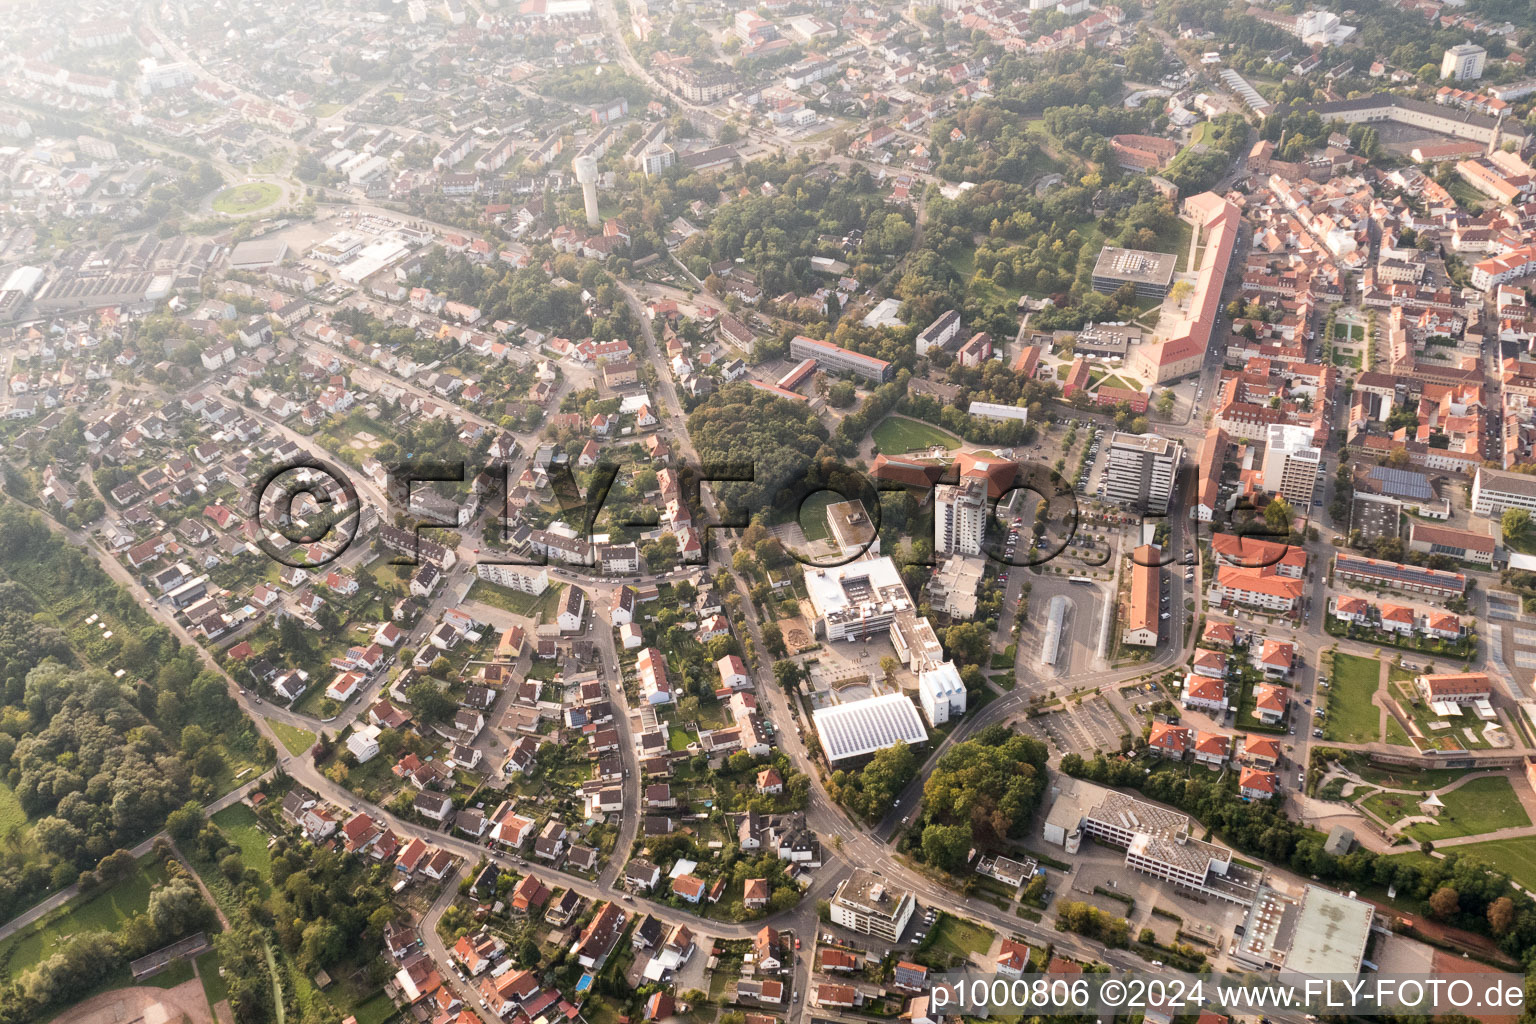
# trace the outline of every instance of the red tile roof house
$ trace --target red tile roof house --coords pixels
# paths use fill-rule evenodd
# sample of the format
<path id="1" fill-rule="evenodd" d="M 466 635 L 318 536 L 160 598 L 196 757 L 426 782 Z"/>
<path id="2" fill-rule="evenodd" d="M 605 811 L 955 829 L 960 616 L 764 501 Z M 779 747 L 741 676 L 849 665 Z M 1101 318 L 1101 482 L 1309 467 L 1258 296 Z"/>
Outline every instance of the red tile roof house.
<path id="1" fill-rule="evenodd" d="M 1002 977 L 1019 978 L 1029 967 L 1030 950 L 1028 946 L 1010 939 L 1004 939 L 994 963 L 995 973 Z"/>
<path id="2" fill-rule="evenodd" d="M 1148 740 L 1148 747 L 1163 756 L 1181 760 L 1188 748 L 1191 732 L 1188 728 L 1164 722 L 1153 722 Z"/>
<path id="3" fill-rule="evenodd" d="M 1224 679 L 1227 671 L 1227 657 L 1225 653 L 1218 651 L 1197 648 L 1193 655 L 1192 666 L 1195 673 L 1215 679 Z"/>
<path id="4" fill-rule="evenodd" d="M 858 991 L 852 986 L 847 985 L 822 983 L 817 985 L 814 998 L 816 1005 L 827 1007 L 851 1008 L 859 1003 L 860 999 Z"/>
<path id="5" fill-rule="evenodd" d="M 1225 684 L 1220 680 L 1191 673 L 1185 676 L 1182 703 L 1187 708 L 1197 708 L 1219 712 L 1223 711 L 1228 707 Z"/>
<path id="6" fill-rule="evenodd" d="M 1202 643 L 1214 648 L 1229 649 L 1236 643 L 1235 627 L 1231 622 L 1208 621 L 1202 637 Z"/>
<path id="7" fill-rule="evenodd" d="M 1371 606 L 1369 602 L 1359 596 L 1341 595 L 1333 599 L 1332 615 L 1338 620 L 1349 623 L 1365 625 L 1369 623 Z"/>
<path id="8" fill-rule="evenodd" d="M 1281 757 L 1281 749 L 1278 740 L 1270 738 L 1253 736 L 1245 736 L 1243 743 L 1243 756 L 1245 760 L 1260 767 L 1271 768 L 1278 764 Z"/>
<path id="9" fill-rule="evenodd" d="M 1194 758 L 1196 762 L 1219 768 L 1226 762 L 1229 754 L 1230 738 L 1222 734 L 1197 731 L 1193 745 Z"/>
<path id="10" fill-rule="evenodd" d="M 342 827 L 346 849 L 351 853 L 367 848 L 378 839 L 381 831 L 367 814 L 361 813 L 348 820 Z"/>
<path id="11" fill-rule="evenodd" d="M 1284 688 L 1260 683 L 1255 689 L 1255 714 L 1261 722 L 1272 725 L 1279 723 L 1284 716 L 1288 702 L 1288 693 Z"/>
<path id="12" fill-rule="evenodd" d="M 1290 675 L 1295 661 L 1296 646 L 1290 642 L 1265 639 L 1259 658 L 1259 665 L 1266 675 L 1282 678 Z"/>
<path id="13" fill-rule="evenodd" d="M 1426 701 L 1440 701 L 1456 703 L 1468 703 L 1488 699 L 1491 695 L 1490 677 L 1484 673 L 1463 673 L 1459 674 L 1433 674 L 1421 675 L 1416 678 L 1415 684 Z"/>
<path id="14" fill-rule="evenodd" d="M 672 891 L 681 898 L 691 903 L 698 903 L 702 897 L 706 887 L 702 880 L 690 874 L 684 874 L 672 880 Z"/>
<path id="15" fill-rule="evenodd" d="M 1458 617 L 1452 613 L 1431 611 L 1427 614 L 1424 630 L 1427 634 L 1445 640 L 1454 641 L 1460 639 L 1463 634 L 1463 630 Z"/>
<path id="16" fill-rule="evenodd" d="M 1239 782 L 1239 789 L 1242 796 L 1249 799 L 1270 799 L 1278 790 L 1278 777 L 1272 772 L 1250 767 L 1244 767 L 1241 772 Z"/>
<path id="17" fill-rule="evenodd" d="M 1378 609 L 1383 630 L 1403 635 L 1411 635 L 1416 632 L 1416 617 L 1414 609 L 1410 606 L 1383 602 Z"/>
<path id="18" fill-rule="evenodd" d="M 827 948 L 820 951 L 821 971 L 830 972 L 851 973 L 858 969 L 859 960 L 854 955 L 845 951 Z"/>

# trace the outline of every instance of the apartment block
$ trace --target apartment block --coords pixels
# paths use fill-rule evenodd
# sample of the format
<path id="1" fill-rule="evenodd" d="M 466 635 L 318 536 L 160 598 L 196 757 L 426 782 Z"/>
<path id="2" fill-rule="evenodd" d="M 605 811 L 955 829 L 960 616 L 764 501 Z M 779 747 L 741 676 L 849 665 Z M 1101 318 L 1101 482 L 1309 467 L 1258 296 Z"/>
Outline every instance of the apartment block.
<path id="1" fill-rule="evenodd" d="M 1111 501 L 1155 515 L 1167 514 L 1178 469 L 1184 449 L 1180 443 L 1154 434 L 1138 435 L 1116 432 L 1110 440 L 1108 467 L 1104 477 L 1106 498 Z"/>

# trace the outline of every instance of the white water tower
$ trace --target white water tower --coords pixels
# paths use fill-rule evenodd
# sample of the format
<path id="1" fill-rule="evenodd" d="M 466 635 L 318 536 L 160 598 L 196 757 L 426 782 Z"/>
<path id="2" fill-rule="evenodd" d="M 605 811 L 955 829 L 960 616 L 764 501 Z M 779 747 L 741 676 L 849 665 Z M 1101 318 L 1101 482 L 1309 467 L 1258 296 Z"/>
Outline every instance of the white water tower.
<path id="1" fill-rule="evenodd" d="M 590 227 L 599 228 L 601 221 L 599 210 L 597 190 L 597 167 L 595 158 L 587 154 L 582 154 L 575 157 L 573 164 L 576 177 L 582 188 L 587 221 Z"/>

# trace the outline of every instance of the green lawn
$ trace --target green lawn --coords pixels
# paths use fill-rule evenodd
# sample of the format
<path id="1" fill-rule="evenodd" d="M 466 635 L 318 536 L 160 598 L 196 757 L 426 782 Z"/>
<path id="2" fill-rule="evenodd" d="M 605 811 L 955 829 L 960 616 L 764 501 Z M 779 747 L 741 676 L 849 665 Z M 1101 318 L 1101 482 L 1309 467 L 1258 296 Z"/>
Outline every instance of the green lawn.
<path id="1" fill-rule="evenodd" d="M 228 998 L 228 987 L 223 977 L 219 973 L 220 965 L 217 951 L 210 951 L 198 957 L 196 961 L 199 975 L 211 1010 L 220 1002 Z"/>
<path id="2" fill-rule="evenodd" d="M 313 732 L 281 722 L 271 720 L 270 725 L 290 755 L 297 756 L 303 754 L 314 744 L 316 737 Z"/>
<path id="3" fill-rule="evenodd" d="M 1378 785 L 1395 788 L 1427 791 L 1445 786 L 1463 776 L 1465 772 L 1459 769 L 1437 769 L 1419 770 L 1391 768 L 1372 764 L 1357 756 L 1346 757 L 1346 764 L 1365 781 Z"/>
<path id="4" fill-rule="evenodd" d="M 382 1024 L 396 1014 L 396 1008 L 393 1002 L 382 989 L 370 998 L 354 1006 L 353 1012 L 358 1024 Z"/>
<path id="5" fill-rule="evenodd" d="M 1418 807 L 1419 797 L 1409 794 L 1376 792 L 1364 800 L 1361 804 L 1388 824 L 1394 823 L 1404 817 L 1421 813 Z"/>
<path id="6" fill-rule="evenodd" d="M 1182 218 L 1175 218 L 1169 229 L 1159 233 L 1157 241 L 1154 247 L 1155 251 L 1171 253 L 1176 256 L 1176 272 L 1186 271 L 1193 232 L 1193 225 Z"/>
<path id="7" fill-rule="evenodd" d="M 13 790 L 6 783 L 0 782 L 0 835 L 9 834 L 12 829 L 24 830 L 28 824 L 28 818 Z"/>
<path id="8" fill-rule="evenodd" d="M 942 915 L 935 925 L 930 941 L 933 948 L 962 959 L 967 958 L 973 953 L 984 953 L 990 946 L 995 934 L 991 930 L 977 924 L 946 913 Z"/>
<path id="9" fill-rule="evenodd" d="M 889 416 L 876 426 L 871 435 L 882 453 L 900 453 L 937 446 L 952 448 L 960 445 L 960 439 L 936 426 L 899 416 Z"/>
<path id="10" fill-rule="evenodd" d="M 53 954 L 61 939 L 84 932 L 116 930 L 132 914 L 144 911 L 148 906 L 151 887 L 166 880 L 164 866 L 150 853 L 140 860 L 140 870 L 118 885 L 86 900 L 76 900 L 0 943 L 0 979 L 10 980 Z"/>
<path id="11" fill-rule="evenodd" d="M 1412 748 L 1413 746 L 1407 733 L 1394 716 L 1387 715 L 1384 741 L 1388 744 Z"/>
<path id="12" fill-rule="evenodd" d="M 1141 391 L 1144 387 L 1140 382 L 1133 379 L 1122 378 L 1113 374 L 1107 374 L 1099 380 L 1100 385 L 1134 391 Z"/>
<path id="13" fill-rule="evenodd" d="M 254 868 L 264 875 L 270 872 L 270 856 L 267 846 L 269 835 L 258 823 L 255 813 L 244 804 L 235 804 L 214 815 L 212 820 L 240 851 L 246 867 Z"/>
<path id="14" fill-rule="evenodd" d="M 1457 854 L 1471 860 L 1480 861 L 1497 870 L 1505 872 L 1516 882 L 1527 888 L 1536 888 L 1536 837 L 1517 838 L 1497 840 L 1454 848 Z"/>
<path id="15" fill-rule="evenodd" d="M 533 619 L 537 624 L 554 620 L 559 605 L 560 595 L 564 588 L 564 584 L 551 585 L 542 595 L 536 596 L 499 587 L 478 578 L 473 584 L 467 596 L 467 600 L 478 600 L 497 608 Z"/>
<path id="16" fill-rule="evenodd" d="M 1503 828 L 1527 826 L 1531 823 L 1507 776 L 1497 775 L 1476 778 L 1440 797 L 1446 805 L 1437 823 L 1413 825 L 1407 830 L 1415 839 L 1428 840 L 1479 835 Z"/>
<path id="17" fill-rule="evenodd" d="M 273 204 L 281 197 L 282 191 L 276 184 L 257 182 L 226 188 L 213 197 L 213 207 L 217 212 L 234 215 L 242 215 L 255 212 Z"/>
<path id="18" fill-rule="evenodd" d="M 842 494 L 827 490 L 822 490 L 807 496 L 802 503 L 798 512 L 798 522 L 807 541 L 813 543 L 827 538 L 829 534 L 826 512 L 829 505 L 846 499 Z"/>
<path id="19" fill-rule="evenodd" d="M 1377 660 L 1339 653 L 1335 658 L 1326 707 L 1327 716 L 1324 727 L 1324 738 L 1329 741 L 1371 743 L 1379 738 L 1380 709 L 1370 702 L 1380 682 L 1380 664 Z"/>

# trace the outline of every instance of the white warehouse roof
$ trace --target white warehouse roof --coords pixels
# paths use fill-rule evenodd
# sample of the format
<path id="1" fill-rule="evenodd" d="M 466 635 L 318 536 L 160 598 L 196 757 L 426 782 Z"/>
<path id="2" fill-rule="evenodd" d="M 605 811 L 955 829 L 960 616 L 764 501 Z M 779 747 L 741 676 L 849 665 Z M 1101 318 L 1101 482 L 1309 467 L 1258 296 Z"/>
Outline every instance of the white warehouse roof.
<path id="1" fill-rule="evenodd" d="M 832 762 L 865 755 L 893 746 L 898 742 L 916 743 L 925 742 L 928 738 L 917 709 L 910 698 L 902 694 L 885 694 L 813 711 L 813 720 L 828 760 Z"/>

